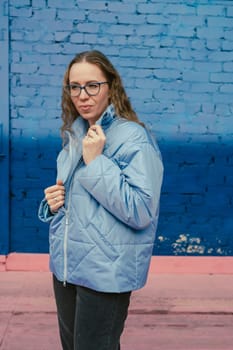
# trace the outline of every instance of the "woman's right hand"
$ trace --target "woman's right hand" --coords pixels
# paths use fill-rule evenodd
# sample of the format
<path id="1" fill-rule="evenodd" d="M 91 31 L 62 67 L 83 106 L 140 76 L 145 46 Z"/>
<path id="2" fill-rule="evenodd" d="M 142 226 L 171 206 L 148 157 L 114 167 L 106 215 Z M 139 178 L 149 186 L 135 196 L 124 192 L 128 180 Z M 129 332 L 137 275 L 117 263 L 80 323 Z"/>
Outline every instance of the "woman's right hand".
<path id="1" fill-rule="evenodd" d="M 60 207 L 64 205 L 65 197 L 65 188 L 62 181 L 60 180 L 58 180 L 56 184 L 47 188 L 44 190 L 45 196 L 51 212 L 57 212 Z"/>

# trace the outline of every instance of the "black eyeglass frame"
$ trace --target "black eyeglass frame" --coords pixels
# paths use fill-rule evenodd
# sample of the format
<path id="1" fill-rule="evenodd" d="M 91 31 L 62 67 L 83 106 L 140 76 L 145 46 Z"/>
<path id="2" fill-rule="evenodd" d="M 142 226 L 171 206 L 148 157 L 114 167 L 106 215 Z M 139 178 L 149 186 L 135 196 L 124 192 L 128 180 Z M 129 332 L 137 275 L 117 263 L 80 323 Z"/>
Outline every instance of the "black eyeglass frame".
<path id="1" fill-rule="evenodd" d="M 99 94 L 100 90 L 100 86 L 104 84 L 109 84 L 109 82 L 108 81 L 98 82 L 92 81 L 94 82 L 89 82 L 84 85 L 80 85 L 75 83 L 66 85 L 64 87 L 65 92 L 71 97 L 79 97 L 81 93 L 82 90 L 84 89 L 84 90 L 88 96 L 95 96 Z M 86 87 L 93 85 L 98 85 L 98 91 L 95 93 L 91 93 L 87 91 Z M 72 86 L 76 87 L 80 89 L 79 93 L 74 95 L 71 94 L 71 88 Z"/>

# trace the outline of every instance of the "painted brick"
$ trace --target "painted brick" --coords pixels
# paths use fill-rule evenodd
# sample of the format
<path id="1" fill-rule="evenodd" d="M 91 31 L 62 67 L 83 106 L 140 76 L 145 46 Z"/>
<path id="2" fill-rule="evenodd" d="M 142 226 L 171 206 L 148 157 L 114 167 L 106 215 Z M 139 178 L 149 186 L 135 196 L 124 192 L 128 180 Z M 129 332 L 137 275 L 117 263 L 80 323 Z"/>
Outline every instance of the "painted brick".
<path id="1" fill-rule="evenodd" d="M 197 7 L 197 14 L 201 16 L 205 15 L 212 16 L 224 16 L 224 12 L 225 10 L 224 6 L 216 5 L 213 2 L 213 5 L 209 6 L 208 4 L 204 5 L 201 5 Z"/>
<path id="2" fill-rule="evenodd" d="M 108 30 L 108 33 L 111 34 L 117 33 L 119 35 L 133 35 L 134 31 L 134 28 L 132 26 L 126 25 L 111 25 Z"/>
<path id="3" fill-rule="evenodd" d="M 149 53 L 149 50 L 147 49 L 139 49 L 129 48 L 125 47 L 127 48 L 122 48 L 120 51 L 121 54 L 124 58 L 124 56 L 129 57 L 135 57 L 135 56 L 139 58 L 144 57 L 148 57 Z"/>
<path id="4" fill-rule="evenodd" d="M 177 70 L 161 69 L 156 69 L 155 68 L 154 73 L 155 78 L 158 78 L 164 80 L 170 80 L 179 79 L 181 75 L 181 72 Z"/>
<path id="5" fill-rule="evenodd" d="M 97 44 L 98 40 L 98 36 L 95 34 L 84 34 L 84 42 L 87 44 Z M 78 41 L 73 41 L 76 42 Z"/>
<path id="6" fill-rule="evenodd" d="M 186 26 L 184 31 L 184 27 L 183 24 L 178 22 L 178 23 L 173 24 L 169 27 L 168 31 L 171 36 L 189 37 L 194 37 L 196 32 L 196 30 L 195 26 Z"/>
<path id="7" fill-rule="evenodd" d="M 146 17 L 146 19 L 147 23 L 152 24 L 164 24 L 168 25 L 177 21 L 177 16 L 171 15 L 164 16 L 160 14 L 161 15 L 156 14 L 152 15 L 148 14 Z"/>
<path id="8" fill-rule="evenodd" d="M 75 6 L 73 1 L 56 0 L 47 0 L 48 7 L 55 8 L 64 8 L 73 9 L 73 11 Z"/>
<path id="9" fill-rule="evenodd" d="M 233 92 L 233 84 L 225 84 L 220 87 L 220 92 L 225 93 L 227 93 L 232 94 Z M 232 111 L 230 113 L 232 116 Z"/>
<path id="10" fill-rule="evenodd" d="M 33 14 L 33 19 L 38 20 L 48 21 L 55 20 L 56 16 L 56 9 L 43 9 L 43 8 L 41 9 L 36 11 L 34 15 Z"/>
<path id="11" fill-rule="evenodd" d="M 119 14 L 117 15 L 118 23 L 123 24 L 134 24 L 136 25 L 141 24 L 145 24 L 145 17 L 141 15 L 135 14 L 131 15 L 127 14 L 123 13 L 125 14 Z"/>
<path id="12" fill-rule="evenodd" d="M 70 43 L 68 42 L 64 47 L 60 48 L 58 52 L 61 54 L 66 54 L 74 56 L 77 52 L 85 51 L 90 49 L 90 48 L 89 44 L 84 43 L 78 44 L 80 43 L 75 42 L 75 45 L 74 43 Z M 72 58 L 71 56 L 70 58 Z"/>
<path id="13" fill-rule="evenodd" d="M 194 64 L 193 60 L 186 61 L 182 60 L 179 58 L 175 59 L 167 59 L 163 66 L 164 66 L 165 64 L 166 68 L 175 69 L 180 69 L 182 71 L 189 70 L 193 70 Z"/>
<path id="14" fill-rule="evenodd" d="M 135 81 L 135 87 L 138 88 L 142 88 L 143 86 L 143 89 L 148 88 L 152 89 L 159 88 L 157 87 L 161 85 L 160 84 L 157 80 L 157 82 L 153 79 L 152 78 L 150 79 L 145 80 L 144 78 L 137 78 Z"/>
<path id="15" fill-rule="evenodd" d="M 201 39 L 215 39 L 222 38 L 224 36 L 224 32 L 222 27 L 217 27 L 211 28 L 201 27 L 199 28 L 198 26 L 197 31 L 197 37 Z"/>
<path id="16" fill-rule="evenodd" d="M 95 33 L 98 32 L 99 28 L 99 25 L 98 24 L 88 23 L 79 23 L 77 26 L 78 31 L 83 32 L 91 33 Z"/>
<path id="17" fill-rule="evenodd" d="M 38 65 L 34 63 L 30 64 L 19 64 L 21 63 L 17 64 L 15 63 L 11 65 L 11 72 L 14 73 L 27 73 L 25 74 L 35 73 L 37 71 L 38 67 Z"/>
<path id="18" fill-rule="evenodd" d="M 21 18 L 20 16 L 18 17 L 13 17 L 11 21 L 11 30 L 21 30 L 26 27 L 27 29 L 27 31 L 40 30 L 41 32 L 41 26 L 40 21 L 36 20 L 35 20 L 32 18 Z M 23 32 L 25 32 L 24 30 Z"/>
<path id="19" fill-rule="evenodd" d="M 94 12 L 94 11 L 89 14 L 89 20 L 92 22 L 101 22 L 106 23 L 117 24 L 118 22 L 119 15 L 114 13 L 108 13 L 106 16 L 106 13 L 102 12 Z"/>
<path id="20" fill-rule="evenodd" d="M 20 16 L 21 18 L 24 17 L 31 17 L 32 15 L 32 10 L 31 6 L 30 8 L 23 8 L 25 7 L 18 8 L 14 7 L 10 7 L 10 16 L 15 17 L 16 17 Z"/>
<path id="21" fill-rule="evenodd" d="M 75 17 L 76 22 L 77 20 L 84 21 L 85 19 L 85 13 L 80 11 L 76 11 L 74 16 L 74 11 L 71 9 L 64 9 L 66 10 L 61 9 L 57 9 L 57 18 L 60 20 L 74 20 L 74 17 Z"/>
<path id="22" fill-rule="evenodd" d="M 84 1 L 78 1 L 78 8 L 84 10 L 106 10 L 106 8 L 108 4 L 106 1 L 94 0 L 89 0 L 88 2 Z"/>
<path id="23" fill-rule="evenodd" d="M 232 18 L 216 17 L 208 17 L 207 22 L 208 20 L 208 26 L 211 27 L 215 27 L 213 28 L 220 27 L 228 27 L 232 28 Z"/>
<path id="24" fill-rule="evenodd" d="M 135 13 L 136 11 L 136 3 L 123 3 L 116 1 L 118 2 L 109 2 L 108 5 L 108 9 L 110 12 L 125 13 Z"/>
<path id="25" fill-rule="evenodd" d="M 226 62 L 228 63 L 223 63 L 223 71 L 226 72 L 232 72 L 233 70 L 233 62 Z"/>
<path id="26" fill-rule="evenodd" d="M 32 0 L 32 4 L 33 8 L 37 9 L 40 8 L 38 9 L 45 8 L 47 5 L 47 0 Z M 21 0 L 17 0 L 19 1 Z"/>
<path id="27" fill-rule="evenodd" d="M 217 51 L 221 50 L 221 44 L 220 40 L 211 40 L 207 39 L 206 42 L 206 47 L 208 50 Z"/>
<path id="28" fill-rule="evenodd" d="M 217 84 L 206 83 L 202 82 L 201 84 L 198 80 L 198 82 L 192 82 L 190 89 L 191 91 L 195 93 L 197 92 L 201 92 L 205 93 L 207 90 L 209 93 L 213 92 L 217 92 L 219 88 L 219 85 Z"/>
<path id="29" fill-rule="evenodd" d="M 224 37 L 223 35 L 224 39 L 231 41 L 232 40 L 233 30 L 231 29 L 227 30 L 229 29 L 224 29 Z"/>
<path id="30" fill-rule="evenodd" d="M 137 36 L 138 35 L 148 35 L 149 32 L 150 34 L 154 36 L 163 34 L 164 29 L 162 25 L 138 25 L 136 29 Z"/>
<path id="31" fill-rule="evenodd" d="M 233 17 L 233 7 L 232 6 L 230 7 L 231 6 L 227 7 L 227 16 L 229 17 Z"/>
<path id="32" fill-rule="evenodd" d="M 198 82 L 208 82 L 209 78 L 209 74 L 208 72 L 204 72 L 187 71 L 183 72 L 183 78 L 185 81 Z"/>
<path id="33" fill-rule="evenodd" d="M 58 31 L 54 33 L 55 41 L 58 42 L 62 42 L 67 41 L 68 37 L 70 36 L 70 32 L 68 31 L 66 32 L 62 31 Z"/>
<path id="34" fill-rule="evenodd" d="M 176 37 L 175 40 L 175 47 L 188 48 L 190 45 L 190 39 L 188 38 L 184 38 Z"/>
<path id="35" fill-rule="evenodd" d="M 55 75 L 62 76 L 63 74 L 62 68 L 60 66 L 52 65 L 53 66 L 49 65 L 41 65 L 39 68 L 39 73 L 43 75 Z"/>
<path id="36" fill-rule="evenodd" d="M 188 15 L 194 15 L 196 14 L 196 10 L 195 6 L 190 6 L 185 4 L 181 4 L 178 2 L 175 4 L 168 4 L 165 9 L 166 13 L 171 14 Z"/>
<path id="37" fill-rule="evenodd" d="M 164 48 L 158 49 L 156 48 L 151 50 L 151 57 L 154 58 L 162 57 L 166 59 L 177 58 L 178 58 L 179 54 L 178 50 L 175 47 L 174 49 L 168 48 Z"/>
<path id="38" fill-rule="evenodd" d="M 233 41 L 231 41 L 225 40 L 224 42 L 223 40 L 221 47 L 223 51 L 231 51 L 232 53 L 233 49 Z"/>
<path id="39" fill-rule="evenodd" d="M 60 44 L 57 44 L 53 43 L 52 45 L 48 43 L 49 44 L 42 44 L 38 43 L 33 46 L 35 52 L 42 54 L 51 54 L 62 53 L 63 51 L 63 49 Z M 26 52 L 26 49 L 25 50 Z"/>
<path id="40" fill-rule="evenodd" d="M 211 73 L 210 76 L 210 81 L 215 82 L 229 83 L 233 83 L 233 76 L 228 74 L 229 73 Z"/>
<path id="41" fill-rule="evenodd" d="M 78 33 L 73 33 L 75 34 L 71 34 L 70 37 L 70 42 L 73 43 L 84 43 L 84 34 Z"/>
<path id="42" fill-rule="evenodd" d="M 200 71 L 217 72 L 221 72 L 222 68 L 222 64 L 221 62 L 209 64 L 209 62 L 204 61 L 202 62 L 194 62 L 194 63 L 193 67 L 195 71 Z"/>
<path id="43" fill-rule="evenodd" d="M 137 45 L 140 40 L 137 38 L 133 38 L 131 42 L 131 39 L 129 40 L 127 40 L 127 37 L 122 35 L 120 36 L 118 36 L 114 38 L 114 42 L 116 45 L 120 45 L 127 46 L 127 42 L 128 43 L 132 45 L 133 44 Z M 107 44 L 106 43 L 110 44 L 110 39 L 105 38 L 101 38 L 101 42 L 99 39 L 99 43 L 103 43 Z"/>
<path id="44" fill-rule="evenodd" d="M 173 47 L 175 43 L 175 39 L 174 38 L 170 38 L 166 37 L 165 38 L 161 38 L 160 43 L 160 47 Z"/>
<path id="45" fill-rule="evenodd" d="M 50 55 L 46 54 L 41 55 L 34 51 L 33 53 L 25 52 L 20 52 L 21 61 L 23 61 L 25 63 L 33 63 L 33 62 L 38 64 L 39 67 L 40 65 L 42 57 L 43 59 L 43 64 L 45 64 L 49 65 L 50 63 Z M 19 54 L 17 51 L 16 54 Z"/>
<path id="46" fill-rule="evenodd" d="M 165 4 L 161 3 L 149 4 L 151 3 L 143 2 L 145 3 L 139 2 L 141 3 L 137 4 L 137 11 L 138 13 L 153 14 L 153 13 L 156 14 L 158 13 L 161 14 L 163 13 L 165 8 Z"/>
<path id="47" fill-rule="evenodd" d="M 205 40 L 195 39 L 193 40 L 192 40 L 190 44 L 191 44 L 191 49 L 198 50 L 204 50 L 206 45 L 206 44 Z"/>
<path id="48" fill-rule="evenodd" d="M 15 7 L 14 8 L 26 7 L 30 7 L 31 3 L 30 5 L 31 1 L 29 0 L 13 0 L 15 1 L 11 4 Z"/>

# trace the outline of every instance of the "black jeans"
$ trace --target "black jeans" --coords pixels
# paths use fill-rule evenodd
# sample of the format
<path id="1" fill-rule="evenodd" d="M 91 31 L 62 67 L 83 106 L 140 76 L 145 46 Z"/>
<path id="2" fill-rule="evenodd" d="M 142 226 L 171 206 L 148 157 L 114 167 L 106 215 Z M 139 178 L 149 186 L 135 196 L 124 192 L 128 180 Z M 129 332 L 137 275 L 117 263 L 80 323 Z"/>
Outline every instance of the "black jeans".
<path id="1" fill-rule="evenodd" d="M 63 350 L 120 350 L 120 336 L 123 331 L 125 322 L 127 315 L 131 292 L 121 293 L 107 293 L 99 292 L 83 287 L 67 283 L 65 287 L 54 276 L 53 279 L 54 290 L 57 308 L 58 319 L 60 334 Z"/>

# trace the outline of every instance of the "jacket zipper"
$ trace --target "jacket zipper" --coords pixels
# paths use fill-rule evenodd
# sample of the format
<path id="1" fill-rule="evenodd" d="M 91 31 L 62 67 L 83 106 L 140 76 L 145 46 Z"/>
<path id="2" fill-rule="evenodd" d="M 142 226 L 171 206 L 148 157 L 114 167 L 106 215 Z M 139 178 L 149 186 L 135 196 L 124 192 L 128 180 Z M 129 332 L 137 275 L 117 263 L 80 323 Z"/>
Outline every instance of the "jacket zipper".
<path id="1" fill-rule="evenodd" d="M 67 244 L 68 228 L 69 222 L 68 211 L 66 211 L 65 226 L 64 243 L 63 249 L 64 255 L 64 277 L 63 286 L 66 287 L 67 273 Z"/>
<path id="2" fill-rule="evenodd" d="M 63 280 L 63 286 L 66 287 L 67 277 L 67 244 L 68 238 L 69 220 L 69 211 L 71 199 L 71 190 L 73 186 L 73 180 L 75 171 L 78 169 L 83 160 L 83 158 L 82 156 L 79 160 L 79 161 L 72 174 L 70 185 L 69 195 L 68 200 L 68 205 L 66 210 L 65 213 L 66 218 L 65 219 L 65 225 L 64 242 L 63 249 L 64 259 L 64 263 Z"/>

